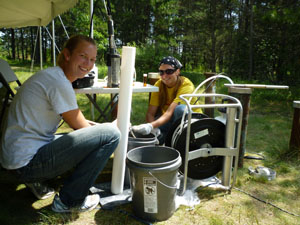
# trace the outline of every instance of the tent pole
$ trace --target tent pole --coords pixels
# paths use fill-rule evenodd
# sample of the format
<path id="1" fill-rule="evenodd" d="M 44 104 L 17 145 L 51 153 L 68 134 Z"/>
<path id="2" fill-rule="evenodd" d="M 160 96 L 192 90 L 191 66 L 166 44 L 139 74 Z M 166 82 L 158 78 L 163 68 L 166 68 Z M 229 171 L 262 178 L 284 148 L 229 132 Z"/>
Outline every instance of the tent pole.
<path id="1" fill-rule="evenodd" d="M 35 59 L 35 55 L 37 43 L 37 40 L 39 31 L 39 27 L 38 26 L 37 31 L 35 41 L 34 49 L 31 60 L 31 65 L 30 72 L 34 71 L 33 70 L 34 63 Z"/>
<path id="2" fill-rule="evenodd" d="M 40 47 L 40 68 L 42 71 L 43 67 L 43 62 L 42 55 L 43 57 L 42 52 L 42 35 L 41 37 L 42 33 L 42 28 L 40 25 L 39 29 L 39 33 Z"/>
<path id="3" fill-rule="evenodd" d="M 69 39 L 69 36 L 63 22 L 59 14 L 58 16 L 65 32 L 68 39 Z"/>
<path id="4" fill-rule="evenodd" d="M 93 23 L 92 16 L 93 12 L 94 8 L 93 10 L 94 5 L 93 4 L 93 0 L 90 0 L 90 16 L 91 24 L 90 22 L 91 28 L 90 27 L 91 31 L 91 36 L 89 37 L 93 38 Z"/>
<path id="5" fill-rule="evenodd" d="M 48 27 L 44 27 L 47 33 L 51 39 L 51 41 L 53 41 L 52 36 L 47 28 Z M 60 53 L 60 51 L 55 42 L 55 40 L 54 38 L 55 47 L 58 53 Z"/>
<path id="6" fill-rule="evenodd" d="M 56 59 L 55 44 L 55 27 L 54 18 L 52 21 L 52 45 L 53 59 L 53 66 L 56 66 Z"/>
<path id="7" fill-rule="evenodd" d="M 93 0 L 90 0 L 90 27 L 91 25 L 90 30 L 90 37 L 93 38 L 93 11 L 94 9 Z M 91 115 L 91 119 L 94 120 L 95 118 L 94 105 L 92 104 L 90 104 Z M 96 95 L 93 95 L 94 100 L 96 101 Z M 94 67 L 96 66 L 94 63 Z"/>

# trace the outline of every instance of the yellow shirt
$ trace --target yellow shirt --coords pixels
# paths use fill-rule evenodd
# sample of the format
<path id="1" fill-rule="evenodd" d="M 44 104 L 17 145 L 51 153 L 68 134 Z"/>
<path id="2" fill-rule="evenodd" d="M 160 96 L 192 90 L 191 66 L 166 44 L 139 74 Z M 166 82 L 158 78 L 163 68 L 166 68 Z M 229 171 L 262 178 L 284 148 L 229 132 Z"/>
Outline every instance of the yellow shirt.
<path id="1" fill-rule="evenodd" d="M 167 92 L 167 98 L 166 103 L 161 109 L 162 113 L 165 113 L 170 105 L 170 104 L 174 102 L 178 104 L 185 104 L 185 102 L 179 98 L 180 95 L 185 94 L 192 94 L 195 88 L 193 84 L 188 78 L 181 76 L 184 79 L 183 82 L 180 87 L 179 87 L 177 92 L 175 98 L 171 96 L 174 96 L 175 87 L 169 88 L 168 87 L 166 88 Z M 159 97 L 162 93 L 160 89 L 159 92 L 152 92 L 151 94 L 150 103 L 148 104 L 155 106 L 160 106 L 160 99 Z M 160 87 L 161 82 L 162 82 L 160 78 L 154 85 L 155 86 Z"/>

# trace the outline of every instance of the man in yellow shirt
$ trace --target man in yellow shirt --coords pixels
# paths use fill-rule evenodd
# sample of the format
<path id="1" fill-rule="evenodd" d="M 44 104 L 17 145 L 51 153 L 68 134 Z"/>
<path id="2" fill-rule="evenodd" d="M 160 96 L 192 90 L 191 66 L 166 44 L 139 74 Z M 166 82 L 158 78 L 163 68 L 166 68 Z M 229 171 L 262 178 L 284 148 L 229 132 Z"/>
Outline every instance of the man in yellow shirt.
<path id="1" fill-rule="evenodd" d="M 180 95 L 193 93 L 194 89 L 195 89 L 193 83 L 189 79 L 185 77 L 180 75 L 180 69 L 182 68 L 182 64 L 175 57 L 169 56 L 162 59 L 159 65 L 160 78 L 155 84 L 155 86 L 159 87 L 159 92 L 155 92 L 151 94 L 150 102 L 148 108 L 146 119 L 147 123 L 138 125 L 133 127 L 133 131 L 145 135 L 152 133 L 159 134 L 158 137 L 160 144 L 164 143 L 166 136 L 173 123 L 178 119 L 182 117 L 184 110 L 186 106 L 184 101 L 179 98 Z"/>

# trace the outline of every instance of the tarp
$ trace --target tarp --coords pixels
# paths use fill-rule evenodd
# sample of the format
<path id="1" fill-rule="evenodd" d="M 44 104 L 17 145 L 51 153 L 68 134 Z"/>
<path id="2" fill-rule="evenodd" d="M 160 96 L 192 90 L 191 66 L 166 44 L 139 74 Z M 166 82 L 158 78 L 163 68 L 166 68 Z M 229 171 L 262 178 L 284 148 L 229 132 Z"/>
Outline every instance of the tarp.
<path id="1" fill-rule="evenodd" d="M 0 0 L 0 28 L 13 28 L 31 26 L 45 26 L 49 24 L 53 18 L 73 7 L 74 7 L 78 0 Z"/>

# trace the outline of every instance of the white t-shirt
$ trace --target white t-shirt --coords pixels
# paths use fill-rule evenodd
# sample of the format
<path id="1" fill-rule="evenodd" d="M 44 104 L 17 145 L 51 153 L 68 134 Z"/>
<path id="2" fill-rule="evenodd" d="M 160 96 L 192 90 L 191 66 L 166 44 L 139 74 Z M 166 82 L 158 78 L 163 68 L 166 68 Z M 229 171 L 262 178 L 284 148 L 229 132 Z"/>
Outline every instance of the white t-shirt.
<path id="1" fill-rule="evenodd" d="M 18 91 L 11 104 L 9 110 L 6 129 L 2 138 L 2 150 L 0 153 L 0 161 L 3 167 L 9 169 L 15 169 L 20 168 L 28 164 L 40 147 L 52 141 L 61 119 L 61 114 L 68 111 L 73 110 L 78 108 L 75 93 L 71 83 L 66 77 L 63 71 L 60 67 L 52 67 L 38 72 L 27 80 Z"/>

